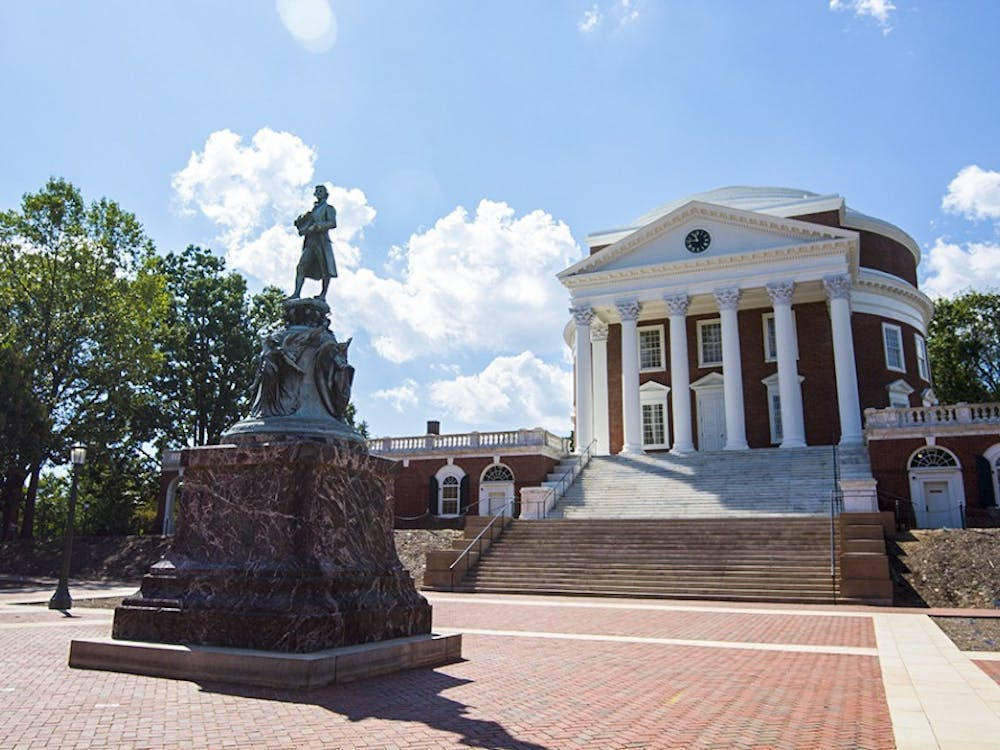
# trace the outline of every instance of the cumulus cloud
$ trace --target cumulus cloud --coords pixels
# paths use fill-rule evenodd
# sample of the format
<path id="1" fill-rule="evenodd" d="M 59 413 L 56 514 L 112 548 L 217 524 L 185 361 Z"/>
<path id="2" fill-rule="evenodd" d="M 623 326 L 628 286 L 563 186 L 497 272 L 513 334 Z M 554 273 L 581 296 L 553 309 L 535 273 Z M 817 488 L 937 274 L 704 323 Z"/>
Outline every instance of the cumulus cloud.
<path id="1" fill-rule="evenodd" d="M 961 214 L 971 219 L 989 219 L 1000 220 L 1000 172 L 982 169 L 977 165 L 969 165 L 960 170 L 954 179 L 949 183 L 948 191 L 942 200 L 942 208 L 950 212 Z"/>
<path id="2" fill-rule="evenodd" d="M 531 426 L 542 426 L 554 431 L 566 432 L 571 429 L 569 416 L 572 402 L 572 371 L 542 361 L 532 351 L 524 351 L 517 355 L 496 357 L 480 373 L 432 382 L 428 387 L 431 401 L 450 416 L 467 424 L 480 426 L 485 429 L 512 425 Z"/>
<path id="3" fill-rule="evenodd" d="M 925 278 L 920 288 L 931 297 L 951 297 L 969 289 L 984 290 L 995 290 L 1000 279 L 1000 245 L 989 242 L 975 242 L 960 244 L 947 242 L 944 238 L 938 238 L 932 248 L 925 254 L 924 265 Z"/>
<path id="4" fill-rule="evenodd" d="M 830 9 L 836 11 L 853 11 L 854 15 L 860 17 L 866 16 L 875 20 L 882 29 L 883 34 L 888 34 L 892 29 L 890 22 L 890 16 L 897 9 L 895 4 L 890 0 L 829 0 Z"/>
<path id="5" fill-rule="evenodd" d="M 387 401 L 400 413 L 404 412 L 408 408 L 414 408 L 418 403 L 418 396 L 417 391 L 418 385 L 414 379 L 407 378 L 398 386 L 394 388 L 378 390 L 373 393 L 373 397 Z"/>
<path id="6" fill-rule="evenodd" d="M 565 293 L 554 275 L 579 257 L 579 250 L 566 224 L 539 209 L 520 216 L 507 203 L 482 199 L 473 213 L 459 206 L 424 231 L 411 235 L 404 244 L 390 248 L 388 270 L 382 274 L 364 265 L 361 249 L 364 231 L 377 216 L 362 189 L 326 184 L 338 215 L 338 229 L 331 233 L 339 275 L 330 292 L 334 306 L 333 322 L 338 333 L 351 334 L 357 328 L 366 329 L 379 355 L 396 363 L 456 351 L 552 350 L 560 347 L 558 332 L 550 323 L 565 318 Z M 173 178 L 173 188 L 183 210 L 202 213 L 220 228 L 219 241 L 230 265 L 265 283 L 288 287 L 302 244 L 290 220 L 310 205 L 316 151 L 294 135 L 263 128 L 246 145 L 240 136 L 226 129 L 210 135 L 205 144 Z"/>
<path id="7" fill-rule="evenodd" d="M 324 53 L 334 46 L 337 36 L 337 25 L 336 18 L 328 0 L 276 0 L 276 9 L 285 28 L 302 47 L 313 53 Z"/>

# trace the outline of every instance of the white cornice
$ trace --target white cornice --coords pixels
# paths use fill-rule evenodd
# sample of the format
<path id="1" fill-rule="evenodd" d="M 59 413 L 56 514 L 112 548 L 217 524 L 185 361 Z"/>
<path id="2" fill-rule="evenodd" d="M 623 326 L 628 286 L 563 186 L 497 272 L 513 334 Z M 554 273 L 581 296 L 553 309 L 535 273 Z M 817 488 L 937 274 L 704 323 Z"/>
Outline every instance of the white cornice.
<path id="1" fill-rule="evenodd" d="M 861 267 L 854 287 L 860 291 L 868 291 L 891 296 L 905 301 L 918 308 L 922 314 L 924 326 L 929 322 L 934 310 L 933 303 L 929 297 L 908 282 L 894 275 L 881 271 Z"/>
<path id="2" fill-rule="evenodd" d="M 802 246 L 804 240 L 811 244 L 821 240 L 853 240 L 856 246 L 859 235 L 853 231 L 760 213 L 735 209 L 696 201 L 692 201 L 645 226 L 629 233 L 621 239 L 574 264 L 556 275 L 565 283 L 568 277 L 580 274 L 597 272 L 599 268 L 668 232 L 693 217 L 708 219 L 738 227 L 779 235 L 794 241 L 794 246 Z"/>

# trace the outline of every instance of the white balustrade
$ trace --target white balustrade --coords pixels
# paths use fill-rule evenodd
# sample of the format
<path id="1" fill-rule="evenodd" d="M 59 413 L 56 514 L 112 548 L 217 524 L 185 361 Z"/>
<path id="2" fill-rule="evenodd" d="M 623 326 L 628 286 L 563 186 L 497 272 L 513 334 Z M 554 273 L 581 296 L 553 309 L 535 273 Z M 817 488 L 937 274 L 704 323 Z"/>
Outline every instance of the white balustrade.
<path id="1" fill-rule="evenodd" d="M 992 424 L 1000 424 L 1000 403 L 945 405 L 922 407 L 871 409 L 865 409 L 865 428 L 905 428 L 937 425 Z"/>
<path id="2" fill-rule="evenodd" d="M 530 429 L 463 433 L 379 438 L 367 440 L 368 449 L 373 453 L 384 454 L 411 452 L 427 452 L 436 451 L 443 452 L 467 450 L 491 450 L 496 448 L 537 446 L 565 454 L 569 452 L 570 442 L 568 438 L 555 435 L 541 428 Z"/>

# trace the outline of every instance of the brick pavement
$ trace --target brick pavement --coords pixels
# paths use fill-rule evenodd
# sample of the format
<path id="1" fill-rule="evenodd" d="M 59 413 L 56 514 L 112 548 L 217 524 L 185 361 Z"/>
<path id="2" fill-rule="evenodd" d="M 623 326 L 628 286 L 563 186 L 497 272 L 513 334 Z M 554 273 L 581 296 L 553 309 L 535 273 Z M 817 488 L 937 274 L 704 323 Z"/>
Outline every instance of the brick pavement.
<path id="1" fill-rule="evenodd" d="M 1000 685 L 1000 660 L 978 660 L 973 657 L 973 662 Z"/>
<path id="2" fill-rule="evenodd" d="M 71 670 L 66 666 L 69 638 L 107 635 L 107 618 L 65 626 L 57 613 L 33 609 L 38 623 L 0 629 L 0 747 L 143 748 L 215 747 L 434 748 L 668 748 L 892 748 L 893 737 L 877 656 L 868 656 L 517 637 L 465 636 L 465 662 L 431 670 L 419 670 L 316 691 L 294 692 L 175 681 L 112 673 Z M 504 606 L 498 608 L 490 625 L 519 629 L 606 632 L 726 638 L 728 627 L 740 641 L 782 637 L 795 644 L 868 644 L 872 635 L 857 618 L 767 616 L 769 621 L 742 613 L 619 610 Z M 481 616 L 485 606 L 440 602 L 435 609 L 435 624 L 458 628 Z"/>

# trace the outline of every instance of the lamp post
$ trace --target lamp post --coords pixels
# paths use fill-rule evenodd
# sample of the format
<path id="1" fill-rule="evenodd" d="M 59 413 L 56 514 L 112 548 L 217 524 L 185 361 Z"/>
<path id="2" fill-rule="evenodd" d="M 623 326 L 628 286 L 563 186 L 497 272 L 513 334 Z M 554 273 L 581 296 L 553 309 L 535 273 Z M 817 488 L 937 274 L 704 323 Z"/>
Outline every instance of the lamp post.
<path id="1" fill-rule="evenodd" d="M 68 587 L 68 581 L 72 551 L 73 533 L 79 469 L 86 461 L 86 446 L 78 443 L 72 446 L 70 453 L 72 468 L 72 476 L 64 543 L 63 557 L 59 581 L 55 592 L 48 603 L 48 608 L 63 611 L 71 609 L 72 601 Z"/>

